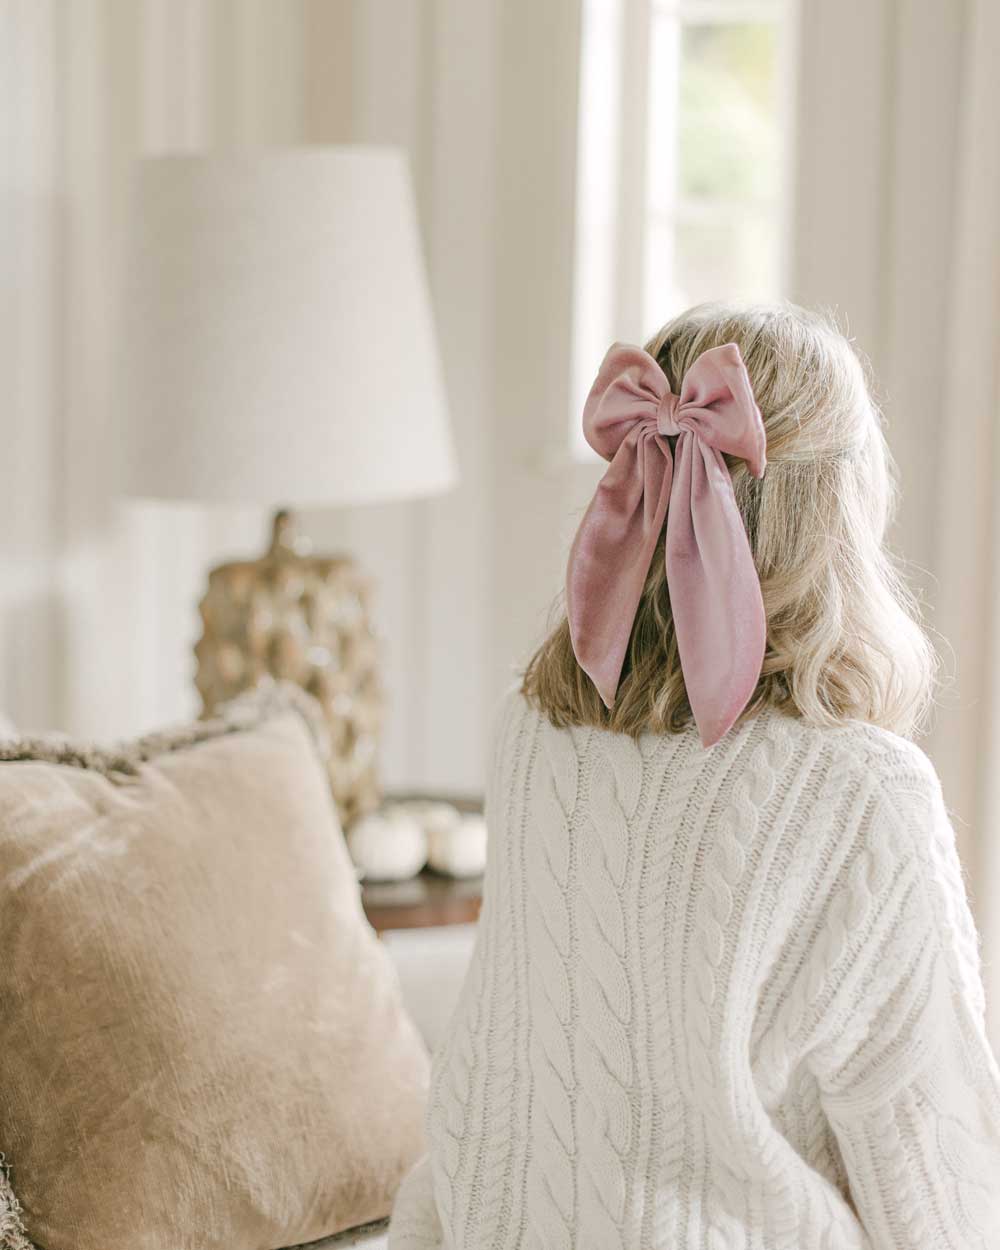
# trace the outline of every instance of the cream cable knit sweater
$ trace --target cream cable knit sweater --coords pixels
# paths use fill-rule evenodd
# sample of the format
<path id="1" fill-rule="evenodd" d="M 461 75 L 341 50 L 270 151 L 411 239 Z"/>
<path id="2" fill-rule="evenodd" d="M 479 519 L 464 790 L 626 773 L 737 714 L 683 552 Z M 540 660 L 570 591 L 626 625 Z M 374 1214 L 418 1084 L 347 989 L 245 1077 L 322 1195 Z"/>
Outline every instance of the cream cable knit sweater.
<path id="1" fill-rule="evenodd" d="M 985 1036 L 977 944 L 948 820 L 934 770 L 916 746 L 862 723 L 820 730 L 774 712 L 763 713 L 705 752 L 693 732 L 639 740 L 590 729 L 555 730 L 516 693 L 502 702 L 488 802 L 491 835 L 485 901 L 473 959 L 447 1041 L 435 1056 L 428 1119 L 430 1151 L 400 1189 L 390 1229 L 390 1250 L 571 1250 L 919 1250 L 1000 1248 L 1000 1073 Z"/>

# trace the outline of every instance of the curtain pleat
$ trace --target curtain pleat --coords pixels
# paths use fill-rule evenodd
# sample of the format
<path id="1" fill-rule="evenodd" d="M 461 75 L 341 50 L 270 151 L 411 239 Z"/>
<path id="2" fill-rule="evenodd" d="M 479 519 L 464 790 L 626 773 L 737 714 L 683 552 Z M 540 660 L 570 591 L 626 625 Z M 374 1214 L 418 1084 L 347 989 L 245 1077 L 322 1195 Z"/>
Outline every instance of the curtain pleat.
<path id="1" fill-rule="evenodd" d="M 983 941 L 984 974 L 992 1042 L 1000 1050 L 1000 565 L 1000 218 L 1000 74 L 1000 7 L 992 0 L 974 0 L 968 6 L 960 119 L 956 225 L 947 339 L 942 345 L 946 381 L 937 450 L 939 470 L 934 498 L 927 501 L 937 520 L 938 540 L 934 590 L 934 625 L 946 643 L 944 658 L 947 678 L 929 743 L 956 826 L 970 893 Z"/>

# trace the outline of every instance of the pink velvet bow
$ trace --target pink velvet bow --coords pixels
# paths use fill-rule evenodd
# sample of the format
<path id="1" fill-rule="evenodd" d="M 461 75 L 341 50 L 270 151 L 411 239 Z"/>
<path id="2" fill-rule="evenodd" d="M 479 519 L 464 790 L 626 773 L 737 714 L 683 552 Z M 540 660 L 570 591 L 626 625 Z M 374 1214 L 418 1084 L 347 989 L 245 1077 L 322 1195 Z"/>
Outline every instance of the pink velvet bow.
<path id="1" fill-rule="evenodd" d="M 684 377 L 679 398 L 671 392 L 664 372 L 654 358 L 639 348 L 616 343 L 607 353 L 584 407 L 583 428 L 589 445 L 611 462 L 581 523 L 570 552 L 566 591 L 568 619 L 575 656 L 609 708 L 613 706 L 634 620 L 658 536 L 667 516 L 665 551 L 668 590 L 687 694 L 703 745 L 712 746 L 733 726 L 755 690 L 764 657 L 766 625 L 758 575 L 722 452 L 743 458 L 754 477 L 764 476 L 766 436 L 739 347 L 731 343 L 704 351 Z M 674 460 L 664 436 L 677 435 Z"/>

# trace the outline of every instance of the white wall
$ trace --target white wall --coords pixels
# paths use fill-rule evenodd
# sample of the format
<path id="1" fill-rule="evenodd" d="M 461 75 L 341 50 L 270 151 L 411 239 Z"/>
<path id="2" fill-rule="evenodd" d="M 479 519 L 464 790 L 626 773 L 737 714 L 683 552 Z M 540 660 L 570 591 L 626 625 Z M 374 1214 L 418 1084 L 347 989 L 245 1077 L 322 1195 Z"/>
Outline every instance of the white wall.
<path id="1" fill-rule="evenodd" d="M 0 149 L 3 153 L 0 246 L 0 377 L 4 378 L 0 414 L 0 505 L 3 539 L 0 548 L 0 671 L 3 675 L 0 703 L 35 721 L 52 715 L 61 678 L 52 660 L 57 648 L 58 614 L 54 585 L 59 527 L 54 416 L 59 400 L 59 384 L 51 368 L 51 345 L 59 331 L 60 318 L 56 287 L 60 261 L 57 247 L 59 155 L 54 128 L 56 106 L 55 31 L 51 13 L 43 6 L 5 4 L 0 11 Z"/>
<path id="2" fill-rule="evenodd" d="M 210 563 L 260 547 L 267 518 L 254 510 L 232 515 L 124 504 L 115 499 L 106 471 L 115 383 L 115 292 L 125 179 L 134 154 L 240 145 L 359 141 L 400 143 L 412 156 L 463 478 L 457 492 L 438 501 L 304 517 L 315 543 L 353 550 L 377 582 L 376 617 L 384 642 L 389 713 L 383 757 L 388 785 L 480 786 L 488 705 L 503 681 L 492 654 L 494 251 L 496 5 L 448 0 L 291 1 L 280 6 L 261 0 L 1 0 L 0 116 L 7 131 L 2 170 L 5 273 L 0 314 L 5 399 L 0 414 L 0 516 L 6 536 L 0 557 L 0 702 L 19 723 L 105 737 L 135 732 L 195 711 L 190 648 L 199 628 L 194 608 Z"/>

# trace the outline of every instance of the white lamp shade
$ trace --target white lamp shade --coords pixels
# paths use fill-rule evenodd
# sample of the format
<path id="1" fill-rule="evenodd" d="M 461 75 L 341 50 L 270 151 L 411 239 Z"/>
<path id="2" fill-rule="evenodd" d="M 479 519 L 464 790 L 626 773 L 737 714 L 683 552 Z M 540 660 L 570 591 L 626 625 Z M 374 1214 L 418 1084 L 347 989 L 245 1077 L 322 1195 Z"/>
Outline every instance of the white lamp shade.
<path id="1" fill-rule="evenodd" d="M 226 155 L 163 157 L 139 161 L 135 178 L 120 338 L 123 358 L 120 458 L 122 493 L 138 497 L 288 505 L 349 504 L 429 495 L 451 486 L 455 471 L 442 377 L 408 171 L 401 151 L 347 146 Z"/>

